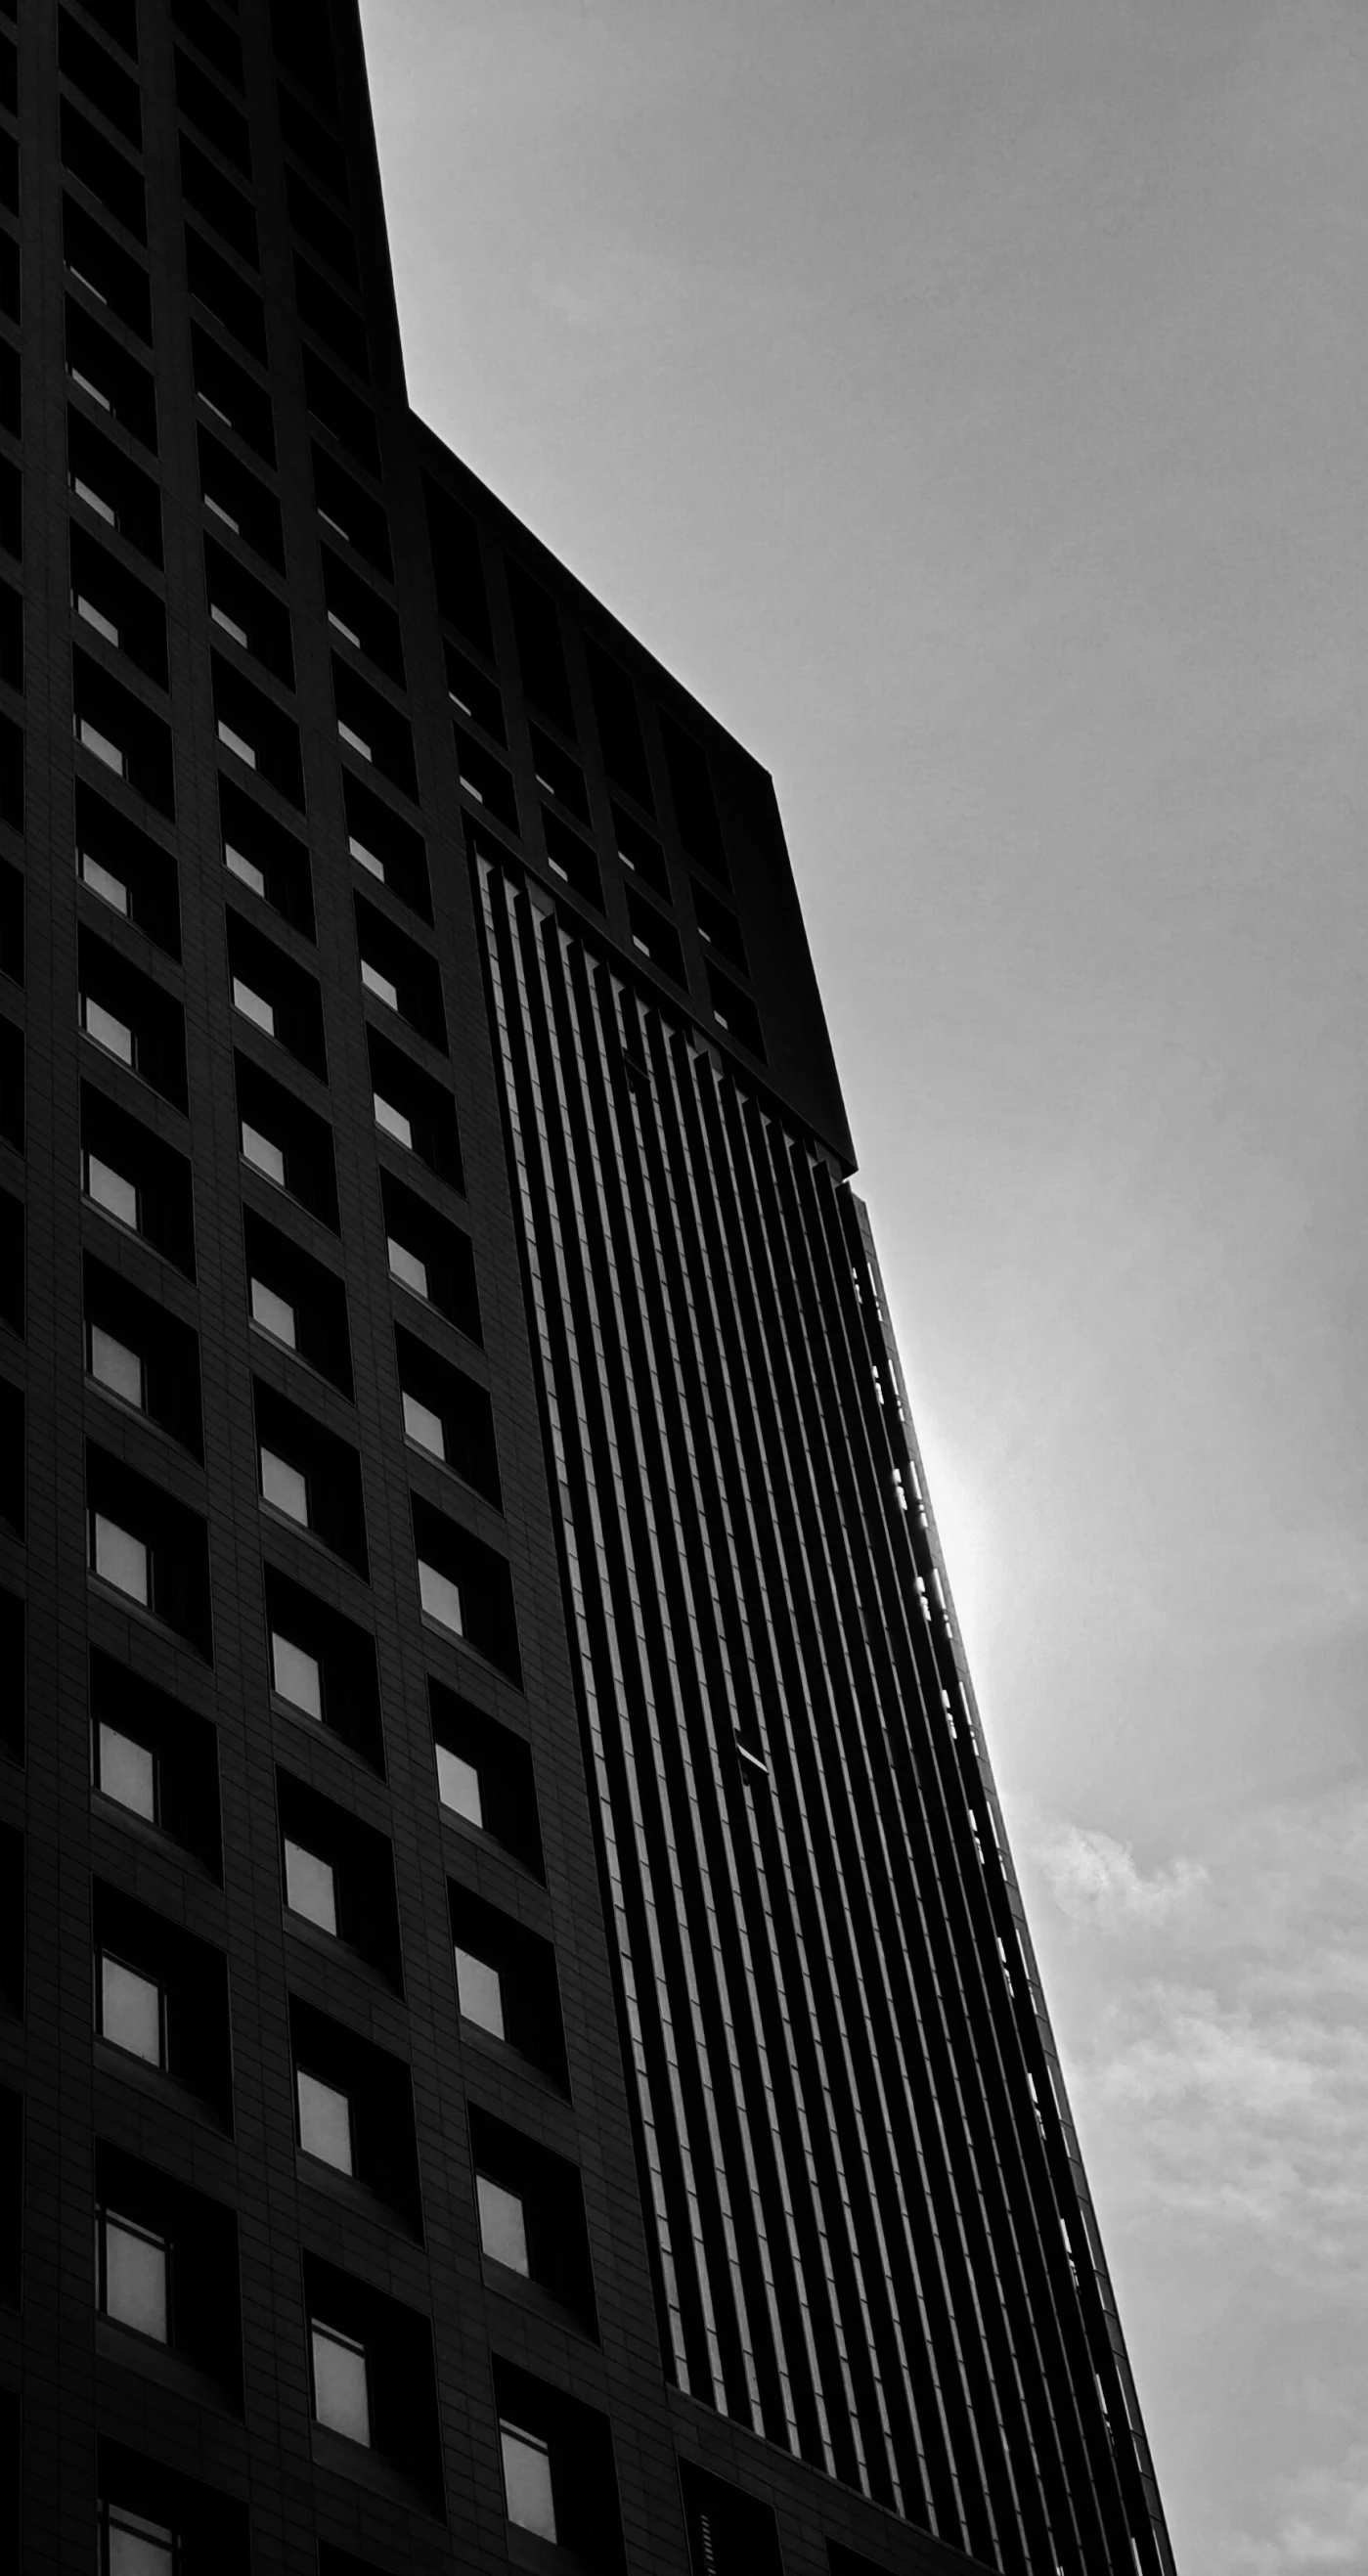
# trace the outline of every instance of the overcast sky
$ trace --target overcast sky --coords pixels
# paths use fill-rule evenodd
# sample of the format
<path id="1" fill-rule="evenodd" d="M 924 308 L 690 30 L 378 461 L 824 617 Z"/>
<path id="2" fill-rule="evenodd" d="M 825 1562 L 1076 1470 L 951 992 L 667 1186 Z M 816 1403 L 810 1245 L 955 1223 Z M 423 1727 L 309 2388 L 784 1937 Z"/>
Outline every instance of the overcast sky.
<path id="1" fill-rule="evenodd" d="M 1368 1610 L 1368 1228 L 1364 1171 L 1364 683 L 1368 612 L 1368 9 L 1306 0 L 364 0 L 374 98 L 414 407 L 774 771 L 996 1765 L 1022 1866 L 1183 2576 L 1368 2569 L 1368 1806 L 1363 1717 Z"/>

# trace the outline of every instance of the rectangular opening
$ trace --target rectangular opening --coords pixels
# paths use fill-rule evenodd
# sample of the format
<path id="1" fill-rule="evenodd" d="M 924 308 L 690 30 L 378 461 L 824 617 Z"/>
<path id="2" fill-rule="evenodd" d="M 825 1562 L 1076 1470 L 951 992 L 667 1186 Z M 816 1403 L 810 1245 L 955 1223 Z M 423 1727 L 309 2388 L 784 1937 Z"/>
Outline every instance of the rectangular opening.
<path id="1" fill-rule="evenodd" d="M 204 1660 L 212 1662 L 207 1525 L 201 1517 L 93 1442 L 87 1442 L 86 1461 L 90 1572 L 126 1600 L 146 1609 L 186 1641 Z"/>
<path id="2" fill-rule="evenodd" d="M 472 2103 L 469 2115 L 481 2251 L 501 2288 L 508 2272 L 536 2285 L 568 2313 L 577 2328 L 597 2339 L 596 2309 L 580 2178 L 574 2165 Z"/>
<path id="3" fill-rule="evenodd" d="M 440 1800 L 445 1813 L 489 1837 L 540 1880 L 544 1875 L 531 1749 L 524 1739 L 430 1676 L 428 1684 Z"/>
<path id="4" fill-rule="evenodd" d="M 680 837 L 686 850 L 715 878 L 727 885 L 729 873 L 708 760 L 700 744 L 663 708 L 660 713 L 661 733 Z"/>
<path id="5" fill-rule="evenodd" d="M 236 1010 L 279 1044 L 321 1082 L 328 1078 L 321 993 L 316 980 L 244 918 L 232 903 L 226 909 L 231 996 Z"/>
<path id="6" fill-rule="evenodd" d="M 305 341 L 302 346 L 306 402 L 311 415 L 364 470 L 378 479 L 381 471 L 380 452 L 375 417 L 368 403 L 338 377 L 312 345 Z"/>
<path id="7" fill-rule="evenodd" d="M 415 1493 L 411 1498 L 420 1600 L 426 1619 L 447 1638 L 462 1641 L 520 1687 L 521 1673 L 510 1570 L 505 1558 Z"/>
<path id="8" fill-rule="evenodd" d="M 376 1125 L 402 1147 L 414 1154 L 435 1176 L 457 1190 L 464 1187 L 454 1101 L 448 1089 L 416 1065 L 410 1057 L 371 1026 L 367 1027 L 367 1046 Z"/>
<path id="9" fill-rule="evenodd" d="M 278 1811 L 282 1845 L 282 1893 L 287 1909 L 348 1946 L 398 1993 L 404 1990 L 392 1851 L 387 1837 L 279 1766 L 276 1774 Z M 332 1926 L 322 1920 L 331 1906 Z"/>
<path id="10" fill-rule="evenodd" d="M 231 105 L 213 81 L 178 44 L 174 51 L 175 94 L 178 110 L 213 147 L 249 179 L 253 173 L 247 120 Z"/>
<path id="11" fill-rule="evenodd" d="M 219 529 L 238 536 L 278 574 L 286 571 L 280 505 L 266 486 L 201 424 L 197 434 L 202 494 L 206 510 Z"/>
<path id="12" fill-rule="evenodd" d="M 163 1303 L 147 1295 L 89 1253 L 83 1263 L 86 1366 L 89 1377 L 108 1394 L 141 1411 L 198 1460 L 203 1456 L 198 1341 L 195 1331 Z"/>
<path id="13" fill-rule="evenodd" d="M 297 1353 L 350 1400 L 353 1390 L 345 1285 L 340 1278 L 252 1208 L 243 1209 L 249 1309 L 258 1328 Z"/>
<path id="14" fill-rule="evenodd" d="M 678 2465 L 693 2576 L 724 2576 L 726 2571 L 738 2566 L 754 2576 L 783 2576 L 774 2510 L 765 2502 L 682 2458 Z"/>
<path id="15" fill-rule="evenodd" d="M 435 958 L 392 924 L 376 906 L 358 894 L 353 897 L 362 982 L 433 1046 L 445 1054 L 447 1050 L 447 1033 L 440 974 Z"/>
<path id="16" fill-rule="evenodd" d="M 244 262 L 256 269 L 260 264 L 256 219 L 252 204 L 189 137 L 182 133 L 179 144 L 182 193 L 185 202 L 214 229 Z"/>
<path id="17" fill-rule="evenodd" d="M 280 600 L 240 564 L 236 557 L 208 533 L 205 539 L 206 594 L 211 622 L 254 658 L 288 689 L 293 689 L 295 677 L 289 611 Z"/>
<path id="18" fill-rule="evenodd" d="M 244 90 L 243 58 L 239 39 L 206 0 L 172 0 L 171 14 L 175 25 L 239 91 Z M 229 0 L 229 5 L 236 8 L 236 0 Z"/>
<path id="19" fill-rule="evenodd" d="M 177 869 L 173 857 L 106 802 L 85 780 L 76 781 L 77 874 L 85 885 L 112 913 L 130 920 L 170 957 L 180 959 L 180 941 Z"/>
<path id="20" fill-rule="evenodd" d="M 605 770 L 648 813 L 655 813 L 655 802 L 635 689 L 630 678 L 596 642 L 586 638 L 586 654 L 593 702 Z"/>
<path id="21" fill-rule="evenodd" d="M 140 244 L 147 242 L 146 203 L 142 176 L 126 157 L 65 96 L 60 103 L 60 148 L 63 167 L 91 193 L 111 217 Z"/>
<path id="22" fill-rule="evenodd" d="M 735 913 L 709 888 L 691 877 L 690 888 L 700 937 L 726 963 L 743 974 L 749 974 L 748 962 L 739 922 Z"/>
<path id="23" fill-rule="evenodd" d="M 251 1167 L 280 1186 L 336 1235 L 340 1228 L 332 1134 L 328 1123 L 238 1052 L 234 1055 L 241 1152 Z"/>
<path id="24" fill-rule="evenodd" d="M 686 984 L 687 979 L 681 944 L 674 925 L 630 886 L 627 890 L 628 922 L 634 948 L 661 972 L 681 986 Z"/>
<path id="25" fill-rule="evenodd" d="M 297 310 L 302 326 L 323 341 L 335 356 L 366 384 L 370 382 L 370 362 L 366 330 L 360 313 L 316 268 L 295 252 L 294 265 Z"/>
<path id="26" fill-rule="evenodd" d="M 155 456 L 158 444 L 154 377 L 70 295 L 64 305 L 67 378 L 96 406 Z M 154 559 L 160 560 L 159 545 Z"/>
<path id="27" fill-rule="evenodd" d="M 317 509 L 323 522 L 377 568 L 386 579 L 392 579 L 393 569 L 387 516 L 383 507 L 370 497 L 347 471 L 314 441 L 311 448 Z"/>
<path id="28" fill-rule="evenodd" d="M 597 858 L 593 848 L 557 814 L 543 805 L 541 812 L 542 829 L 547 852 L 547 861 L 551 874 L 582 900 L 603 912 L 603 892 Z"/>
<path id="29" fill-rule="evenodd" d="M 217 653 L 210 655 L 216 728 L 220 745 L 302 812 L 305 800 L 302 755 L 298 726 L 269 698 Z"/>
<path id="30" fill-rule="evenodd" d="M 391 1278 L 442 1316 L 474 1343 L 482 1341 L 474 1252 L 469 1237 L 392 1174 L 382 1169 L 381 1184 Z"/>
<path id="31" fill-rule="evenodd" d="M 88 926 L 82 923 L 78 935 L 78 976 L 81 1024 L 93 1040 L 136 1073 L 183 1114 L 187 1107 L 184 1019 L 181 1006 L 154 981 L 126 961 Z"/>
<path id="32" fill-rule="evenodd" d="M 269 1563 L 264 1573 L 271 1688 L 277 1700 L 297 1717 L 328 1730 L 375 1773 L 384 1776 L 382 1721 L 374 1642 L 369 1633 Z"/>
<path id="33" fill-rule="evenodd" d="M 187 281 L 190 293 L 263 368 L 268 365 L 268 346 L 264 306 L 260 297 L 196 228 L 187 223 L 184 228 Z"/>
<path id="34" fill-rule="evenodd" d="M 109 2046 L 160 2069 L 197 2098 L 227 2132 L 232 2130 L 232 2094 L 226 1963 L 221 1952 L 164 1916 L 97 1878 L 92 1884 L 96 2030 Z"/>
<path id="35" fill-rule="evenodd" d="M 607 2417 L 495 2354 L 493 2373 L 507 2516 L 514 2532 L 557 2545 L 568 2561 L 596 2576 L 623 2576 L 626 2565 L 611 2436 Z"/>
<path id="36" fill-rule="evenodd" d="M 350 222 L 339 216 L 295 170 L 286 165 L 286 185 L 288 210 L 292 227 L 356 294 L 360 288 L 355 239 Z"/>
<path id="37" fill-rule="evenodd" d="M 296 2135 L 301 2155 L 361 2183 L 393 2211 L 410 2233 L 421 2240 L 421 2209 L 410 2078 L 403 2062 L 292 1995 L 289 2007 L 291 2047 L 295 2076 Z"/>
<path id="38" fill-rule="evenodd" d="M 195 1275 L 192 1184 L 188 1161 L 92 1084 L 81 1084 L 82 1187 L 89 1201 L 108 1217 L 136 1233 L 192 1281 Z"/>
<path id="39" fill-rule="evenodd" d="M 760 1061 L 766 1060 L 759 1015 L 749 995 L 708 961 L 707 982 L 714 1019 L 728 1035 Z"/>
<path id="40" fill-rule="evenodd" d="M 428 475 L 424 481 L 435 584 L 440 614 L 470 639 L 483 654 L 492 658 L 493 642 L 478 528 L 472 514 Z"/>
<path id="41" fill-rule="evenodd" d="M 124 567 L 95 536 L 74 523 L 70 531 L 71 597 L 74 615 L 125 655 L 162 690 L 168 685 L 166 618 L 162 602 L 150 588 Z"/>
<path id="42" fill-rule="evenodd" d="M 160 2169 L 101 2139 L 95 2149 L 98 2305 L 110 2322 L 167 2347 L 210 2381 L 231 2410 L 241 2409 L 242 2375 L 236 2219 L 230 2209 Z"/>
<path id="43" fill-rule="evenodd" d="M 311 1415 L 259 1379 L 252 1380 L 262 1499 L 308 1530 L 353 1567 L 363 1580 L 369 1579 L 360 1460 L 357 1451 Z"/>
<path id="44" fill-rule="evenodd" d="M 73 734 L 78 745 L 99 770 L 122 779 L 138 795 L 172 820 L 175 814 L 172 739 L 169 726 L 82 649 L 73 650 Z"/>
<path id="45" fill-rule="evenodd" d="M 248 2508 L 225 2494 L 166 2468 L 163 2464 L 101 2437 L 98 2446 L 100 2576 L 190 2576 L 202 2569 L 213 2576 L 249 2576 Z"/>
<path id="46" fill-rule="evenodd" d="M 530 728 L 534 770 L 538 785 L 546 794 L 552 795 L 587 825 L 591 819 L 584 773 L 579 763 L 559 748 L 541 728 L 534 724 Z"/>
<path id="47" fill-rule="evenodd" d="M 393 612 L 368 583 L 328 546 L 322 548 L 324 590 L 329 620 L 334 632 L 362 653 L 401 689 L 405 684 L 405 672 L 399 623 Z"/>
<path id="48" fill-rule="evenodd" d="M 502 1506 L 492 1406 L 487 1390 L 399 1324 L 395 1336 L 406 1431 L 409 1440 L 447 1467 L 497 1508 Z"/>
<path id="49" fill-rule="evenodd" d="M 420 834 L 346 767 L 343 773 L 344 802 L 351 856 L 367 875 L 384 884 L 426 923 L 433 920 L 425 844 Z"/>
<path id="50" fill-rule="evenodd" d="M 264 901 L 310 941 L 315 935 L 309 850 L 249 794 L 221 774 L 219 782 L 221 828 L 225 867 L 235 880 Z"/>
<path id="51" fill-rule="evenodd" d="M 62 204 L 64 262 L 71 276 L 104 308 L 150 347 L 152 338 L 150 291 L 146 271 L 79 202 L 64 192 Z"/>
<path id="52" fill-rule="evenodd" d="M 572 739 L 577 733 L 558 611 L 553 601 L 539 583 L 519 565 L 511 561 L 507 565 L 509 593 L 524 688 L 529 701 L 543 710 Z"/>
<path id="53" fill-rule="evenodd" d="M 272 403 L 270 397 L 238 362 L 232 358 L 198 321 L 191 320 L 192 368 L 196 392 L 202 404 L 221 423 L 251 447 L 269 466 L 275 467 L 276 451 Z"/>
<path id="54" fill-rule="evenodd" d="M 554 1953 L 551 1944 L 453 1880 L 448 1889 L 459 2003 L 463 2020 L 489 2037 L 504 2042 L 563 2093 L 569 2090 Z"/>
<path id="55" fill-rule="evenodd" d="M 340 737 L 348 746 L 390 780 L 405 795 L 416 801 L 418 789 L 412 734 L 407 718 L 398 712 L 335 652 L 332 657 L 333 685 Z"/>
<path id="56" fill-rule="evenodd" d="M 97 1648 L 90 1658 L 91 1770 L 92 1794 L 125 1821 L 131 1816 L 161 1832 L 193 1856 L 216 1881 L 221 1877 L 221 1847 L 216 1728 Z"/>
<path id="57" fill-rule="evenodd" d="M 457 714 L 474 722 L 501 745 L 506 744 L 506 729 L 501 692 L 495 682 L 485 674 L 447 637 L 444 642 L 448 697 Z"/>
<path id="58" fill-rule="evenodd" d="M 511 773 L 504 763 L 471 736 L 458 724 L 453 723 L 453 732 L 459 781 L 468 798 L 515 835 L 519 829 L 515 789 Z"/>
<path id="59" fill-rule="evenodd" d="M 113 529 L 160 571 L 163 559 L 160 498 L 156 484 L 77 411 L 68 409 L 68 487 L 91 520 L 101 528 Z"/>
<path id="60" fill-rule="evenodd" d="M 281 136 L 286 148 L 310 169 L 315 177 L 345 205 L 349 200 L 348 172 L 345 154 L 340 144 L 288 89 L 280 85 L 277 94 Z"/>
<path id="61" fill-rule="evenodd" d="M 430 2327 L 425 2317 L 307 2252 L 302 2259 L 314 2420 L 330 2438 L 370 2450 L 433 2511 L 441 2512 L 441 2451 Z"/>
<path id="62" fill-rule="evenodd" d="M 87 15 L 98 23 L 106 34 L 134 60 L 138 58 L 136 0 L 82 0 Z M 10 7 L 7 14 L 15 15 L 14 7 Z"/>

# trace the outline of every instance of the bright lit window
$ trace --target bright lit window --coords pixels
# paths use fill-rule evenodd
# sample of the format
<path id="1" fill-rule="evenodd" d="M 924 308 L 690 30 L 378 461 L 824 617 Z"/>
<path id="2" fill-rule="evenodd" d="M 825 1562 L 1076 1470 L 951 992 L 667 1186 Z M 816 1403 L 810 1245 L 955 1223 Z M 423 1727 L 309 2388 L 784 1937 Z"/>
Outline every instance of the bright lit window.
<path id="1" fill-rule="evenodd" d="M 92 1515 L 91 1563 L 97 1575 L 145 1607 L 150 1602 L 150 1553 L 144 1542 L 103 1515 L 96 1513 Z"/>
<path id="2" fill-rule="evenodd" d="M 452 1579 L 421 1559 L 418 1566 L 422 1607 L 427 1614 L 457 1635 L 464 1635 L 461 1598 L 458 1586 Z"/>
<path id="3" fill-rule="evenodd" d="M 411 1123 L 406 1114 L 383 1098 L 379 1093 L 373 1093 L 373 1100 L 375 1120 L 378 1126 L 406 1148 L 412 1151 L 412 1134 Z"/>
<path id="4" fill-rule="evenodd" d="M 230 873 L 260 897 L 265 898 L 267 891 L 265 875 L 261 869 L 231 844 L 225 844 L 224 851 L 225 864 Z"/>
<path id="5" fill-rule="evenodd" d="M 116 875 L 87 853 L 80 854 L 80 872 L 83 882 L 115 911 L 127 918 L 129 910 L 128 888 Z"/>
<path id="6" fill-rule="evenodd" d="M 139 1409 L 143 1409 L 145 1400 L 144 1368 L 141 1356 L 101 1327 L 92 1324 L 89 1333 L 89 1364 L 91 1376 L 100 1384 Z"/>
<path id="7" fill-rule="evenodd" d="M 92 1154 L 85 1156 L 85 1185 L 88 1196 L 105 1211 L 136 1231 L 139 1223 L 139 1200 L 136 1185 Z"/>
<path id="8" fill-rule="evenodd" d="M 436 1753 L 440 1797 L 443 1804 L 476 1825 L 483 1827 L 482 1799 L 479 1773 L 475 1766 L 439 1742 Z"/>
<path id="9" fill-rule="evenodd" d="M 211 601 L 210 608 L 211 621 L 230 636 L 236 643 L 245 649 L 249 647 L 249 638 L 246 630 L 221 607 Z"/>
<path id="10" fill-rule="evenodd" d="M 260 1451 L 261 1487 L 263 1498 L 302 1526 L 309 1526 L 308 1483 L 304 1473 L 263 1445 Z"/>
<path id="11" fill-rule="evenodd" d="M 319 1663 L 313 1656 L 278 1632 L 271 1633 L 272 1684 L 278 1695 L 312 1718 L 321 1722 L 323 1714 L 321 1672 Z"/>
<path id="12" fill-rule="evenodd" d="M 487 2256 L 530 2278 L 524 2204 L 518 2195 L 482 2174 L 477 2179 L 477 2197 L 482 2247 Z"/>
<path id="13" fill-rule="evenodd" d="M 354 835 L 349 835 L 349 847 L 351 854 L 365 870 L 381 882 L 385 882 L 385 871 L 381 860 L 372 852 Z"/>
<path id="14" fill-rule="evenodd" d="M 107 641 L 117 648 L 120 642 L 119 627 L 85 597 L 77 592 L 74 596 L 74 604 L 79 616 Z"/>
<path id="15" fill-rule="evenodd" d="M 295 1311 L 290 1302 L 254 1276 L 250 1282 L 250 1304 L 253 1321 L 291 1348 L 297 1347 Z"/>
<path id="16" fill-rule="evenodd" d="M 441 1460 L 446 1458 L 444 1427 L 440 1416 L 416 1397 L 406 1391 L 403 1395 L 403 1410 L 406 1433 L 411 1440 Z"/>
<path id="17" fill-rule="evenodd" d="M 255 772 L 257 766 L 257 755 L 253 746 L 222 719 L 218 718 L 216 730 L 219 741 Z"/>
<path id="18" fill-rule="evenodd" d="M 105 2502 L 100 2511 L 101 2576 L 176 2576 L 177 2540 L 173 2530 Z"/>
<path id="19" fill-rule="evenodd" d="M 165 2066 L 165 2023 L 164 1996 L 157 1982 L 105 1953 L 99 1961 L 99 2030 L 108 2042 L 157 2067 Z"/>
<path id="20" fill-rule="evenodd" d="M 283 1188 L 285 1184 L 286 1175 L 284 1154 L 280 1147 L 263 1135 L 244 1120 L 241 1127 L 241 1147 L 243 1158 L 260 1172 Z"/>
<path id="21" fill-rule="evenodd" d="M 321 2425 L 368 2447 L 371 2439 L 366 2357 L 364 2346 L 330 2328 L 312 2321 L 311 2332 L 315 2418 Z"/>
<path id="22" fill-rule="evenodd" d="M 290 1909 L 334 1937 L 337 1931 L 335 1876 L 331 1864 L 286 1837 L 284 1842 L 286 1901 Z"/>
<path id="23" fill-rule="evenodd" d="M 497 1969 L 456 1945 L 455 1956 L 459 2006 L 462 2016 L 501 2040 L 505 2034 L 501 1977 Z"/>
<path id="24" fill-rule="evenodd" d="M 113 2320 L 164 2344 L 169 2340 L 169 2251 L 166 2239 L 109 2210 L 100 2215 L 99 2303 L 102 2311 Z"/>
<path id="25" fill-rule="evenodd" d="M 549 2450 L 547 2444 L 534 2434 L 500 2421 L 500 2442 L 509 2522 L 553 2543 L 557 2538 Z"/>
<path id="26" fill-rule="evenodd" d="M 354 2164 L 350 2101 L 345 2092 L 300 2069 L 296 2077 L 300 2149 L 342 2172 L 352 2175 Z"/>
<path id="27" fill-rule="evenodd" d="M 73 475 L 71 481 L 73 491 L 104 523 L 112 527 L 117 527 L 117 513 L 108 501 L 81 478 Z"/>
<path id="28" fill-rule="evenodd" d="M 275 1036 L 275 1014 L 272 1004 L 238 977 L 234 976 L 232 983 L 232 995 L 235 1008 L 245 1017 L 269 1036 Z"/>
<path id="29" fill-rule="evenodd" d="M 345 722 L 339 718 L 338 729 L 340 738 L 368 762 L 373 762 L 373 753 L 371 747 L 364 738 Z"/>
<path id="30" fill-rule="evenodd" d="M 424 1261 L 392 1237 L 387 1239 L 388 1261 L 391 1276 L 427 1302 L 429 1295 L 427 1268 Z"/>
<path id="31" fill-rule="evenodd" d="M 157 1822 L 157 1766 L 152 1750 L 104 1721 L 98 1721 L 95 1731 L 95 1786 L 105 1796 L 149 1822 Z"/>
<path id="32" fill-rule="evenodd" d="M 76 720 L 75 730 L 78 741 L 106 766 L 123 778 L 128 774 L 125 755 L 119 746 L 106 736 L 86 718 L 81 717 Z"/>
<path id="33" fill-rule="evenodd" d="M 134 1059 L 134 1043 L 131 1029 L 103 1006 L 89 996 L 82 996 L 82 1023 L 88 1035 L 127 1066 L 132 1067 Z"/>
<path id="34" fill-rule="evenodd" d="M 370 962 L 363 958 L 360 965 L 361 980 L 366 989 L 397 1013 L 399 1009 L 399 999 L 396 985 Z"/>

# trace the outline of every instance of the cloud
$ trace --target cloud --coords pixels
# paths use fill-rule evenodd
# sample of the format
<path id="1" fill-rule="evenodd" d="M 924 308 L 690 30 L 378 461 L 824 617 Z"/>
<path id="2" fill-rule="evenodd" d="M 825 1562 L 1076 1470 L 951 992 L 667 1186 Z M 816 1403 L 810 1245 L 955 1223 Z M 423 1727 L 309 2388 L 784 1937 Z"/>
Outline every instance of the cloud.
<path id="1" fill-rule="evenodd" d="M 1129 1847 L 1102 1831 L 1063 1822 L 1033 1837 L 1034 1854 L 1050 1883 L 1058 1905 L 1076 1923 L 1088 1923 L 1105 1930 L 1118 1925 L 1161 1924 L 1187 1909 L 1207 1876 L 1201 1865 L 1181 1857 L 1162 1870 L 1146 1874 L 1137 1864 Z"/>
<path id="2" fill-rule="evenodd" d="M 1275 2528 L 1267 2537 L 1236 2533 L 1223 2553 L 1222 2576 L 1300 2576 L 1303 2570 L 1352 2570 L 1359 2576 L 1368 2564 L 1368 2450 L 1358 2444 L 1335 2468 L 1310 2470 L 1285 2482 L 1275 2509 Z"/>

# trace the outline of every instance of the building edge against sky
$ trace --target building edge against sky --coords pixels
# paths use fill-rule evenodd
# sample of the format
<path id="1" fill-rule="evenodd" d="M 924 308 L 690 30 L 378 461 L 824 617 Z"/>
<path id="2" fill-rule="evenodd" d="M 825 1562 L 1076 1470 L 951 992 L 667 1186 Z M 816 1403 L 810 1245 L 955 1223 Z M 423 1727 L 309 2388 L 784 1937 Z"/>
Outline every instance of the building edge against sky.
<path id="1" fill-rule="evenodd" d="M 1170 2576 L 1173 2563 L 940 1557 L 771 781 L 408 410 L 355 0 L 64 0 L 0 19 L 0 1867 L 0 2404 L 16 2564 L 142 2576 L 237 2570 L 556 2570 Z"/>

